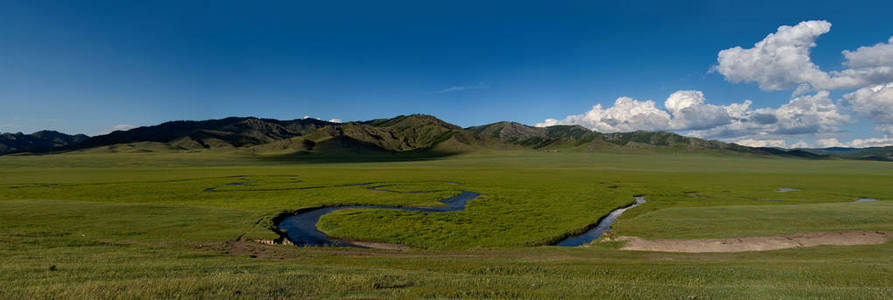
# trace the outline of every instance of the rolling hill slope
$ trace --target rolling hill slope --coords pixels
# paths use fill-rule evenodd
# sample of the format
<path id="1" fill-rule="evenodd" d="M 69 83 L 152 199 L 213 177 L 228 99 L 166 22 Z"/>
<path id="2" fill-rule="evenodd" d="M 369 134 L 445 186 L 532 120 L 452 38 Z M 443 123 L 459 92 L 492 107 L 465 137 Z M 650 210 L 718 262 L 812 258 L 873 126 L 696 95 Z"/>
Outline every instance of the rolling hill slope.
<path id="1" fill-rule="evenodd" d="M 429 115 L 416 114 L 367 121 L 335 123 L 309 118 L 284 121 L 249 117 L 231 117 L 223 119 L 199 121 L 175 121 L 92 137 L 81 135 L 71 136 L 56 132 L 45 131 L 30 135 L 4 134 L 0 137 L 0 154 L 23 152 L 45 153 L 52 151 L 105 151 L 112 152 L 131 151 L 135 152 L 217 150 L 246 150 L 254 153 L 279 155 L 300 154 L 334 157 L 346 155 L 391 155 L 395 154 L 446 155 L 489 149 L 524 149 L 544 151 L 641 152 L 656 151 L 671 151 L 736 153 L 817 159 L 832 158 L 890 160 L 893 147 L 864 149 L 800 149 L 794 150 L 748 147 L 735 144 L 683 136 L 674 133 L 641 131 L 618 133 L 601 133 L 576 125 L 561 125 L 546 127 L 536 127 L 508 121 L 464 128 L 451 124 Z"/>
<path id="2" fill-rule="evenodd" d="M 172 147 L 181 149 L 222 148 L 233 148 L 258 145 L 264 144 L 301 135 L 332 123 L 314 119 L 300 119 L 288 121 L 283 121 L 268 119 L 230 117 L 224 119 L 200 121 L 172 121 L 153 126 L 141 127 L 125 131 L 117 131 L 109 134 L 92 137 L 81 143 L 74 146 L 73 149 L 82 149 L 120 144 L 143 142 L 153 142 L 166 144 Z"/>
<path id="3" fill-rule="evenodd" d="M 552 150 L 604 151 L 621 151 L 635 149 L 642 149 L 688 151 L 722 151 L 763 155 L 771 155 L 808 158 L 822 158 L 826 155 L 797 150 L 789 150 L 770 148 L 760 148 L 743 146 L 731 143 L 682 136 L 674 133 L 641 131 L 617 133 L 599 133 L 578 125 L 559 125 L 547 127 L 534 127 L 513 122 L 500 122 L 467 128 L 472 132 L 486 137 L 498 139 L 508 143 L 512 143 L 535 149 Z"/>
<path id="4" fill-rule="evenodd" d="M 837 147 L 817 149 L 800 149 L 798 150 L 812 153 L 819 155 L 826 155 L 843 158 L 843 159 L 866 160 L 870 160 L 893 161 L 893 146 L 888 146 L 884 147 L 854 148 L 847 148 Z"/>

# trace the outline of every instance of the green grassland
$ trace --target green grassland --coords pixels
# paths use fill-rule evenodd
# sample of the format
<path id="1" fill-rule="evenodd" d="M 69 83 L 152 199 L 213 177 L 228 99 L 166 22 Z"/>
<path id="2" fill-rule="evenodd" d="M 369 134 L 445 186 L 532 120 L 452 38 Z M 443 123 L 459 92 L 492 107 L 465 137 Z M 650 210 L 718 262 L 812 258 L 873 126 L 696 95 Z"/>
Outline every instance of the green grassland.
<path id="1" fill-rule="evenodd" d="M 439 158 L 406 160 L 354 157 L 341 162 L 293 156 L 266 156 L 244 151 L 151 152 L 105 152 L 96 150 L 63 154 L 0 156 L 0 298 L 285 297 L 324 298 L 606 298 L 888 298 L 893 296 L 893 244 L 854 246 L 828 246 L 753 253 L 695 254 L 619 251 L 615 243 L 596 243 L 587 248 L 563 248 L 547 245 L 569 234 L 582 231 L 612 209 L 631 203 L 634 195 L 646 194 L 647 203 L 625 213 L 615 225 L 615 234 L 653 238 L 691 238 L 751 236 L 837 230 L 893 230 L 893 165 L 887 162 L 789 159 L 715 153 L 606 153 L 493 151 Z M 238 238 L 268 239 L 277 237 L 268 228 L 273 217 L 284 212 L 319 206 L 360 204 L 432 206 L 462 190 L 480 193 L 462 212 L 432 213 L 385 210 L 344 210 L 322 217 L 319 229 L 332 236 L 409 245 L 414 250 L 400 251 L 261 246 L 265 255 L 238 254 L 227 246 Z M 363 183 L 389 184 L 392 191 L 436 191 L 427 193 L 398 193 L 368 189 Z M 853 203 L 863 197 L 883 199 L 872 203 Z M 778 193 L 780 187 L 798 188 L 802 191 Z"/>
<path id="2" fill-rule="evenodd" d="M 841 231 L 848 230 L 876 230 L 893 231 L 893 201 L 863 202 L 781 205 L 768 208 L 762 205 L 670 208 L 639 215 L 615 226 L 615 231 L 628 235 L 633 235 L 648 238 L 680 238 L 685 239 L 730 237 L 729 233 L 734 231 L 735 237 L 756 236 L 810 232 Z"/>

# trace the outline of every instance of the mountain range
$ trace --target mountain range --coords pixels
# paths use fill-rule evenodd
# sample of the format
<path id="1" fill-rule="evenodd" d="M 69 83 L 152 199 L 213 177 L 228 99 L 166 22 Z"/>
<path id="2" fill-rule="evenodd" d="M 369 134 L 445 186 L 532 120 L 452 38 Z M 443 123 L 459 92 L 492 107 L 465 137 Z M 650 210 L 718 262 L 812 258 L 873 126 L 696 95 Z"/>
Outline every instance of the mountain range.
<path id="1" fill-rule="evenodd" d="M 483 150 L 589 151 L 594 152 L 713 152 L 808 158 L 812 159 L 833 158 L 879 160 L 893 160 L 893 147 L 864 148 L 787 149 L 760 147 L 750 147 L 729 143 L 683 136 L 674 133 L 640 131 L 620 133 L 601 133 L 576 125 L 559 125 L 547 127 L 535 127 L 507 121 L 465 128 L 445 122 L 433 116 L 416 114 L 366 121 L 336 123 L 310 118 L 283 121 L 250 117 L 231 117 L 223 119 L 199 121 L 175 121 L 90 137 L 82 134 L 69 135 L 53 131 L 42 131 L 31 134 L 0 134 L 0 155 L 16 153 L 49 153 L 73 151 L 140 152 L 163 151 L 241 150 L 264 154 L 317 157 L 334 157 L 350 155 L 379 155 L 440 156 Z"/>
<path id="2" fill-rule="evenodd" d="M 60 150 L 73 145 L 79 144 L 90 138 L 84 134 L 70 135 L 55 131 L 43 130 L 31 134 L 15 133 L 4 133 L 0 134 L 0 155 L 9 153 L 28 152 L 47 152 Z"/>

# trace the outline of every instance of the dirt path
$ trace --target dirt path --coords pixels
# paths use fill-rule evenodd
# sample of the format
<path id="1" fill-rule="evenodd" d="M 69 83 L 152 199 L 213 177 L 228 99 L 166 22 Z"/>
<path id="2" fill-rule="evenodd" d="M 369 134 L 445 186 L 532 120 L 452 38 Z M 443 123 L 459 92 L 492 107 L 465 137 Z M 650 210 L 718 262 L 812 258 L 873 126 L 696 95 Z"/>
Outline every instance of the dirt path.
<path id="1" fill-rule="evenodd" d="M 879 244 L 885 243 L 893 232 L 877 231 L 845 231 L 841 232 L 820 232 L 785 235 L 753 237 L 710 239 L 676 240 L 666 239 L 648 240 L 632 236 L 619 236 L 615 240 L 627 242 L 620 250 L 698 253 L 709 252 L 730 252 L 763 251 L 824 245 L 856 245 Z"/>

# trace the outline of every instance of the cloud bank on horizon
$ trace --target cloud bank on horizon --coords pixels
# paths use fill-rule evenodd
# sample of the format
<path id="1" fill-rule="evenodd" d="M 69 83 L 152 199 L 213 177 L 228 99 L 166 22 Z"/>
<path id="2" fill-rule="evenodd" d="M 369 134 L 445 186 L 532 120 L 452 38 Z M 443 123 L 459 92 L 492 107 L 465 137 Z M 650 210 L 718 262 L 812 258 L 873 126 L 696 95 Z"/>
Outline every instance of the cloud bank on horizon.
<path id="1" fill-rule="evenodd" d="M 660 108 L 655 101 L 619 97 L 610 108 L 598 104 L 585 113 L 568 116 L 562 119 L 547 119 L 536 126 L 567 125 L 580 125 L 600 132 L 616 132 L 642 130 L 663 130 L 674 131 L 697 137 L 730 141 L 744 145 L 793 148 L 818 147 L 867 147 L 893 145 L 893 36 L 885 43 L 842 51 L 846 68 L 838 71 L 823 72 L 810 58 L 810 49 L 816 46 L 815 39 L 831 30 L 831 23 L 823 20 L 803 21 L 795 26 L 781 26 L 750 48 L 734 47 L 718 52 L 717 63 L 709 71 L 721 74 L 730 83 L 756 83 L 760 89 L 767 91 L 793 90 L 791 101 L 776 108 L 752 108 L 750 99 L 724 106 L 709 104 L 701 91 L 682 90 L 671 93 Z M 839 132 L 839 127 L 853 120 L 852 114 L 874 121 L 879 137 L 853 140 L 845 143 L 829 135 Z M 831 90 L 853 90 L 835 101 L 830 95 Z M 802 139 L 819 137 L 812 146 Z"/>

